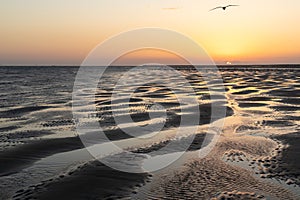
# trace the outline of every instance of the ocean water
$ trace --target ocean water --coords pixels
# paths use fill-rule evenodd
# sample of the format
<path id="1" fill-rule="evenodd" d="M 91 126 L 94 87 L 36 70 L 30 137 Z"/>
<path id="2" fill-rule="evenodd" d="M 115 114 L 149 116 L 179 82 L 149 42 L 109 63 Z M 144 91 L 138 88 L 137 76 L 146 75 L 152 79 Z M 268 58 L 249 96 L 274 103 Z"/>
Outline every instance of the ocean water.
<path id="1" fill-rule="evenodd" d="M 134 71 L 124 77 L 130 67 L 114 67 L 106 71 L 100 80 L 96 89 L 88 87 L 82 88 L 77 94 L 78 99 L 72 100 L 72 93 L 78 67 L 23 67 L 0 67 L 0 160 L 0 199 L 7 199 L 67 199 L 116 199 L 121 198 L 144 199 L 221 199 L 227 197 L 234 198 L 265 199 L 299 199 L 300 167 L 299 161 L 300 77 L 300 69 L 296 66 L 281 67 L 277 66 L 237 66 L 218 69 L 223 81 L 218 80 L 216 74 L 211 74 L 208 81 L 200 72 L 188 67 L 174 67 L 178 74 L 173 74 L 171 70 L 158 67 L 151 69 Z M 108 152 L 103 159 L 104 164 L 96 160 L 85 148 L 79 137 L 75 126 L 85 126 L 96 122 L 101 126 L 107 138 L 116 144 L 133 153 L 125 155 L 118 152 Z M 136 169 L 151 156 L 161 158 L 180 152 L 186 152 L 180 161 L 156 172 L 129 173 L 131 169 Z M 211 124 L 220 120 L 225 120 L 217 143 L 211 152 L 204 158 L 200 159 L 197 153 L 202 146 Z M 95 145 L 93 139 L 97 133 L 94 129 L 87 132 L 89 145 Z M 83 116 L 83 120 L 79 122 L 73 117 L 72 105 L 76 105 L 76 113 Z M 152 135 L 151 124 L 155 128 L 159 127 L 159 134 Z M 197 100 L 192 103 L 182 103 L 177 97 L 187 100 Z M 117 171 L 118 165 L 130 170 L 129 172 Z M 121 123 L 116 123 L 115 116 L 126 120 Z M 219 114 L 212 116 L 212 104 Z M 135 127 L 150 127 L 150 131 L 144 131 Z M 116 87 L 120 79 L 127 81 Z M 147 139 L 134 140 L 135 137 L 147 137 Z M 118 94 L 116 98 L 111 99 L 114 92 Z M 96 110 L 89 109 L 89 105 L 95 106 Z M 168 83 L 172 88 L 165 87 L 164 83 Z M 182 119 L 188 119 L 182 124 Z M 191 123 L 195 118 L 197 123 Z M 130 96 L 129 102 L 125 97 Z M 143 84 L 137 84 L 142 80 Z"/>

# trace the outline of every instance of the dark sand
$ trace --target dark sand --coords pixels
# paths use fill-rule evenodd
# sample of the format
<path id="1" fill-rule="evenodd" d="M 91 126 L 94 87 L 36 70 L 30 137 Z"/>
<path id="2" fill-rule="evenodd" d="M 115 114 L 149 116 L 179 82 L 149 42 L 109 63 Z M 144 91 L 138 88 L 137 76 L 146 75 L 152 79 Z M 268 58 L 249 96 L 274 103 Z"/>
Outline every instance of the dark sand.
<path id="1" fill-rule="evenodd" d="M 97 161 L 93 161 L 79 168 L 73 172 L 71 172 L 66 176 L 62 176 L 54 180 L 45 181 L 44 183 L 30 187 L 33 189 L 19 190 L 13 198 L 21 200 L 26 199 L 39 199 L 43 200 L 64 199 L 80 200 L 85 199 L 113 199 L 129 197 L 132 192 L 139 187 L 144 184 L 146 180 L 150 178 L 148 174 L 127 173 L 112 169 Z"/>
<path id="2" fill-rule="evenodd" d="M 81 141 L 77 136 L 72 138 L 65 138 L 49 139 L 45 139 L 29 142 L 26 144 L 21 145 L 5 151 L 0 151 L 0 176 L 6 176 L 10 174 L 15 173 L 29 166 L 39 159 L 58 153 L 63 152 L 79 149 L 84 147 Z"/>
<path id="3" fill-rule="evenodd" d="M 282 150 L 282 156 L 279 162 L 280 171 L 276 174 L 277 176 L 283 180 L 285 180 L 287 184 L 296 184 L 300 186 L 300 147 L 300 132 L 296 132 L 294 133 L 288 134 L 280 136 L 274 137 L 277 139 L 281 141 L 282 141 L 282 143 L 287 145 L 287 147 Z M 280 172 L 286 172 L 281 174 L 280 173 Z"/>
<path id="4" fill-rule="evenodd" d="M 29 189 L 17 191 L 13 199 L 27 199 L 25 198 L 34 199 L 115 199 L 129 197 L 133 193 L 147 181 L 150 181 L 152 175 L 145 173 L 129 173 L 121 172 L 106 166 L 98 161 L 92 161 L 70 172 L 66 175 L 63 175 L 58 178 L 44 181 L 42 184 L 29 186 Z M 153 152 L 156 156 L 155 150 L 159 150 L 169 144 L 170 141 L 166 141 L 147 147 L 138 149 L 133 151 L 135 153 L 149 153 Z M 186 151 L 194 151 L 200 149 L 205 136 L 205 134 L 197 134 L 192 141 L 192 143 Z M 172 146 L 167 153 L 179 152 L 184 150 L 185 139 L 184 138 L 172 144 L 177 147 Z M 187 136 L 186 140 L 189 142 L 190 140 Z"/>

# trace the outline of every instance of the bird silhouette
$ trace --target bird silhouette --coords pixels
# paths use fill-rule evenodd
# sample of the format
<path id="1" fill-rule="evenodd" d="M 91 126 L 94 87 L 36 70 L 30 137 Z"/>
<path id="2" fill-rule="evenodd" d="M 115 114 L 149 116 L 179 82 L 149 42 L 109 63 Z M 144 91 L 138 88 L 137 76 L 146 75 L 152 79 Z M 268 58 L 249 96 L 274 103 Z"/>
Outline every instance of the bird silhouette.
<path id="1" fill-rule="evenodd" d="M 226 10 L 226 8 L 233 6 L 240 6 L 238 5 L 229 5 L 225 6 L 219 6 L 214 8 L 208 11 L 212 11 L 217 9 L 221 9 Z"/>

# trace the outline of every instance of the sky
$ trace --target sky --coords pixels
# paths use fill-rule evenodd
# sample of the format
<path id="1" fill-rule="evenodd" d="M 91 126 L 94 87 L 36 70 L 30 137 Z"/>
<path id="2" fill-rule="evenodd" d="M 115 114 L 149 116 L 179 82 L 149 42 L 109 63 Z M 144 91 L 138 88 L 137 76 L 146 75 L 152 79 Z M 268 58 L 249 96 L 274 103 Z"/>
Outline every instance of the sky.
<path id="1" fill-rule="evenodd" d="M 182 0 L 63 0 L 0 0 L 0 65 L 80 65 L 88 54 L 99 44 L 114 35 L 134 29 L 146 27 L 155 27 L 173 30 L 188 36 L 203 48 L 214 61 L 219 64 L 230 62 L 234 64 L 271 63 L 300 63 L 300 0 L 294 0 Z M 142 60 L 148 56 L 153 57 L 158 56 L 159 60 L 164 59 L 164 54 L 160 55 L 149 51 L 143 53 L 131 54 L 130 60 L 135 57 Z M 238 7 L 231 7 L 224 11 L 220 9 L 209 12 L 214 7 L 228 4 L 238 4 Z M 165 58 L 170 59 L 171 55 Z"/>

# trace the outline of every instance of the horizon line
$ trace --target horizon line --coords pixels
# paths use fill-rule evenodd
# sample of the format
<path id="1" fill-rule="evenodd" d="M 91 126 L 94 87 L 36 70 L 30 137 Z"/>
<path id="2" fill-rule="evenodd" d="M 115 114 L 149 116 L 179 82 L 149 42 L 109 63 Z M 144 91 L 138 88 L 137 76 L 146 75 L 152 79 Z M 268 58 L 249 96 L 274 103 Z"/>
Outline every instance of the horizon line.
<path id="1" fill-rule="evenodd" d="M 233 66 L 231 67 L 240 66 L 253 66 L 251 67 L 260 66 L 299 66 L 300 64 L 300 63 L 259 63 L 247 64 L 243 63 L 241 64 L 214 64 L 216 65 L 210 64 L 199 64 L 195 65 L 189 64 L 154 64 L 136 65 L 132 64 L 120 65 L 111 65 L 107 66 L 101 65 L 96 65 L 84 66 L 87 67 L 124 67 L 143 66 L 190 66 L 217 66 L 228 67 Z M 68 64 L 0 64 L 0 67 L 79 67 L 82 65 Z"/>

